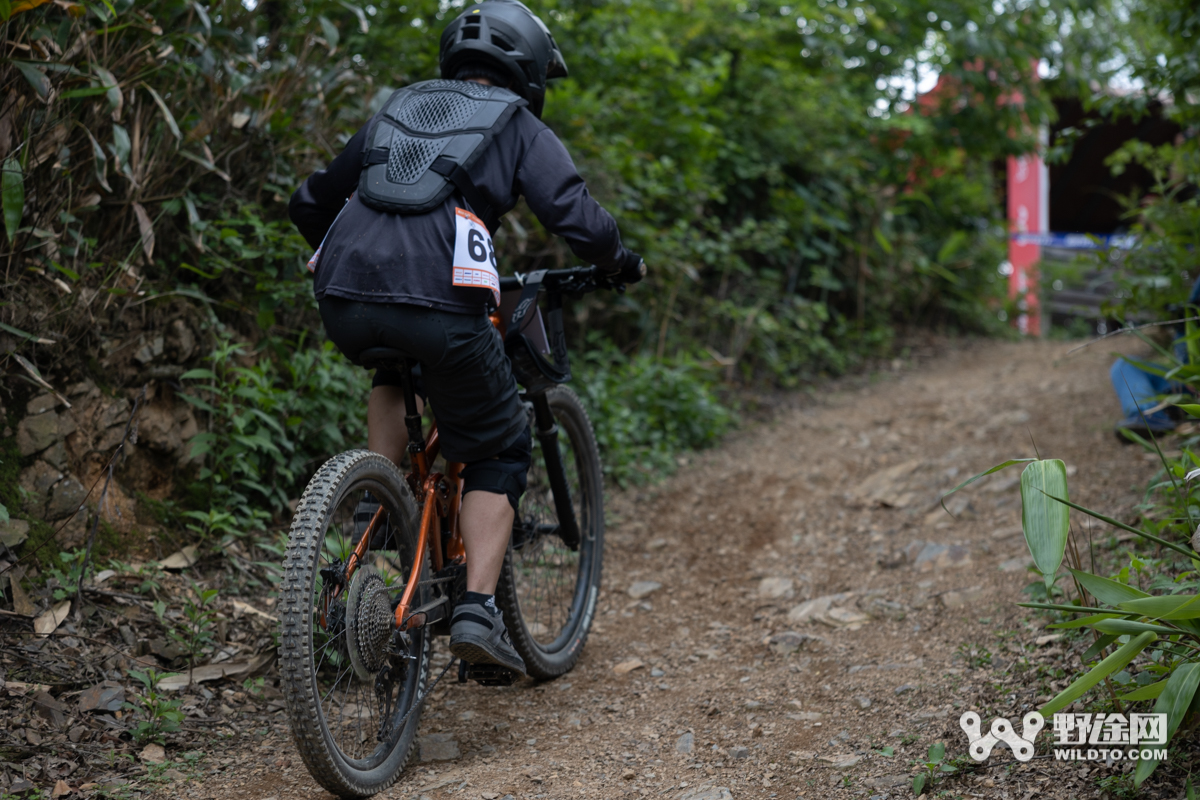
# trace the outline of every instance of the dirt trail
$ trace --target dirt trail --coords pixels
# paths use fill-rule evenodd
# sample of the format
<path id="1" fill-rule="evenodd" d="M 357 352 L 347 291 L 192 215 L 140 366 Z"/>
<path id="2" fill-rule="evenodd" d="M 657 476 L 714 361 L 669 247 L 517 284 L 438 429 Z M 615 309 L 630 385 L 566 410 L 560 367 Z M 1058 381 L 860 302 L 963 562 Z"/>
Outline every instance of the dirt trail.
<path id="1" fill-rule="evenodd" d="M 440 750 L 460 753 L 454 760 L 418 763 L 385 796 L 391 798 L 723 798 L 910 797 L 910 763 L 940 739 L 954 756 L 967 749 L 957 718 L 967 709 L 1016 717 L 1063 684 L 1051 671 L 1059 644 L 1034 644 L 1044 631 L 1014 604 L 1028 582 L 1015 468 L 955 498 L 956 521 L 936 506 L 939 493 L 1004 458 L 1030 455 L 1030 431 L 1042 455 L 1061 457 L 1070 465 L 1072 498 L 1106 509 L 1128 509 L 1153 468 L 1139 453 L 1118 443 L 1110 429 L 1118 409 L 1107 380 L 1110 347 L 1099 346 L 1067 358 L 1064 343 L 989 343 L 961 347 L 931 365 L 865 380 L 747 431 L 690 464 L 654 492 L 612 499 L 602 609 L 580 666 L 560 681 L 491 690 L 470 684 L 439 689 L 422 720 L 422 735 L 443 734 Z M 291 744 L 278 711 L 236 759 L 219 760 L 203 783 L 174 784 L 171 796 L 231 800 L 320 796 Z M 1013 770 L 996 767 L 946 785 L 957 795 L 1006 798 L 1099 796 L 1104 770 L 1037 760 Z M 638 601 L 627 590 L 639 580 L 663 585 Z M 636 659 L 643 665 L 621 675 L 613 667 Z M 889 759 L 876 751 L 889 744 L 896 752 Z M 1003 749 L 992 761 L 1013 762 Z"/>

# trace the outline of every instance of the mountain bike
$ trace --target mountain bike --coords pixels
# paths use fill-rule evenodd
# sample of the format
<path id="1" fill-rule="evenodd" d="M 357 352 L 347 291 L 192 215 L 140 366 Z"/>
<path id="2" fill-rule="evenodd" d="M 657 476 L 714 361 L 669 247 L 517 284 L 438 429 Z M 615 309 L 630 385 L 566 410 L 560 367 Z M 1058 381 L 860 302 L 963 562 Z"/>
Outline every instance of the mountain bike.
<path id="1" fill-rule="evenodd" d="M 281 598 L 281 676 L 293 736 L 307 768 L 320 785 L 338 797 L 364 797 L 383 791 L 395 781 L 411 757 L 422 705 L 454 660 L 431 682 L 429 664 L 433 637 L 448 635 L 454 608 L 466 591 L 466 554 L 457 524 L 463 486 L 461 463 L 440 463 L 436 420 L 426 437 L 416 403 L 412 362 L 396 349 L 371 348 L 358 356 L 363 367 L 395 369 L 403 378 L 411 469 L 406 476 L 384 456 L 361 449 L 343 453 L 327 461 L 309 483 L 296 509 L 285 556 Z M 503 302 L 491 319 L 503 337 L 508 329 L 520 334 L 505 339 L 534 437 L 533 459 L 495 595 L 515 647 L 534 679 L 552 679 L 570 670 L 580 657 L 596 608 L 601 575 L 604 526 L 602 474 L 596 442 L 588 415 L 574 392 L 562 385 L 570 376 L 562 319 L 562 295 L 593 291 L 601 286 L 595 267 L 579 267 L 501 279 Z M 519 676 L 496 665 L 459 665 L 459 680 L 509 686 Z M 548 296 L 544 318 L 537 304 L 539 291 Z M 362 511 L 368 493 L 379 509 Z"/>

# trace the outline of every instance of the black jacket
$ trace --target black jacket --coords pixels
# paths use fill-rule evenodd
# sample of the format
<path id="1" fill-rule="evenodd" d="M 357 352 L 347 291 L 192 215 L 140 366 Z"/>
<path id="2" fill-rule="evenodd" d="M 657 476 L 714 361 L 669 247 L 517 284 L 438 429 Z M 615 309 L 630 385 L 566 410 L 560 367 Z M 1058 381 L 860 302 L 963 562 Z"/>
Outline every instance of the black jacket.
<path id="1" fill-rule="evenodd" d="M 289 206 L 290 218 L 312 247 L 322 246 L 313 288 L 318 299 L 327 295 L 368 302 L 415 304 L 464 313 L 484 313 L 492 295 L 487 289 L 452 286 L 451 276 L 455 231 L 455 207 L 467 206 L 456 191 L 437 209 L 421 215 L 401 215 L 373 210 L 351 195 L 358 186 L 368 123 L 351 139 L 342 153 L 324 170 L 312 174 L 292 196 Z M 547 230 L 566 239 L 576 257 L 614 271 L 634 257 L 622 244 L 614 219 L 590 195 L 564 146 L 547 126 L 526 109 L 519 109 L 468 173 L 498 214 L 512 209 L 521 195 Z"/>

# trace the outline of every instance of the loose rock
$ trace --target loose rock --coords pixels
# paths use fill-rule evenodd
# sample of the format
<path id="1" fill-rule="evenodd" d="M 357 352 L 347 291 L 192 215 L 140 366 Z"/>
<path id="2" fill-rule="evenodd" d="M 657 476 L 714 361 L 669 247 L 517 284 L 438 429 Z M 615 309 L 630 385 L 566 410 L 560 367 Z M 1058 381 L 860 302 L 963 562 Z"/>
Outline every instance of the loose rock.
<path id="1" fill-rule="evenodd" d="M 759 596 L 765 599 L 780 599 L 789 598 L 794 595 L 792 579 L 783 577 L 768 577 L 761 580 L 758 589 Z"/>
<path id="2" fill-rule="evenodd" d="M 627 590 L 628 596 L 635 600 L 640 600 L 645 598 L 662 588 L 662 583 L 651 581 L 639 581 L 632 584 Z"/>
<path id="3" fill-rule="evenodd" d="M 98 685 L 90 688 L 82 692 L 79 698 L 79 709 L 84 712 L 93 711 L 106 711 L 111 712 L 120 710 L 125 700 L 125 692 L 123 687 Z"/>
<path id="4" fill-rule="evenodd" d="M 143 762 L 153 764 L 159 764 L 166 761 L 166 756 L 165 749 L 160 745 L 152 743 L 146 746 L 140 753 L 140 757 Z"/>
<path id="5" fill-rule="evenodd" d="M 418 739 L 419 759 L 422 762 L 457 760 L 460 756 L 459 746 L 450 733 L 435 733 L 423 736 Z"/>
<path id="6" fill-rule="evenodd" d="M 693 752 L 694 746 L 694 734 L 691 732 L 686 732 L 677 739 L 675 746 L 676 752 L 683 754 L 689 754 Z"/>

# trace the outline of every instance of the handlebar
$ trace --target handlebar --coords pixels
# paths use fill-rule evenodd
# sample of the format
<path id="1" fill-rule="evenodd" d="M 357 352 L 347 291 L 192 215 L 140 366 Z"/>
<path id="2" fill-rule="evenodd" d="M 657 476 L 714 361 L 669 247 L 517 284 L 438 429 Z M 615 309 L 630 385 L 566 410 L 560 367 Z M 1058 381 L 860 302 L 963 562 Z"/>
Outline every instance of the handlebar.
<path id="1" fill-rule="evenodd" d="M 602 288 L 610 288 L 618 292 L 624 292 L 624 284 L 614 282 L 594 265 L 583 267 L 575 267 L 564 269 L 547 271 L 540 282 L 547 290 L 575 294 L 583 294 Z M 499 283 L 502 292 L 522 289 L 525 276 L 520 274 L 513 277 L 501 277 Z"/>

